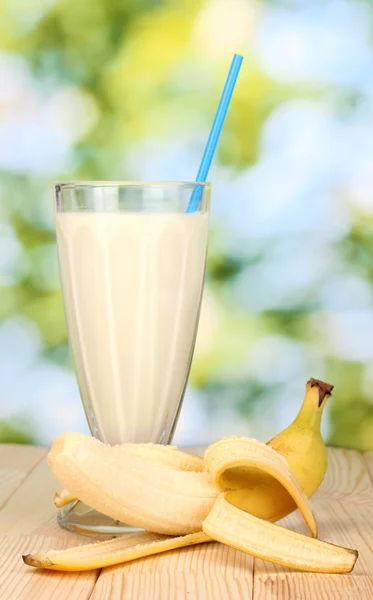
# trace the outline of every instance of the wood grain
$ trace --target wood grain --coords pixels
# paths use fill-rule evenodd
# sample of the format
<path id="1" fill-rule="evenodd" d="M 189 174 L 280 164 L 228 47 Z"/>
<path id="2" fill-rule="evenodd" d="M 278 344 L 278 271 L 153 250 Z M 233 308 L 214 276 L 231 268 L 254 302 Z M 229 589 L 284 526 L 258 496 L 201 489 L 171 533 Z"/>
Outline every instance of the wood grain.
<path id="1" fill-rule="evenodd" d="M 0 540 L 0 600 L 88 600 L 91 596 L 98 574 L 97 570 L 84 573 L 72 573 L 48 572 L 28 567 L 22 563 L 22 553 L 45 551 L 52 546 L 59 549 L 65 548 L 71 545 L 81 544 L 82 539 L 72 535 L 69 540 L 65 537 L 52 536 L 54 538 L 48 538 L 33 536 L 20 536 L 16 537 L 4 536 Z"/>
<path id="2" fill-rule="evenodd" d="M 344 501 L 349 501 L 361 503 L 373 501 L 373 489 L 365 461 L 363 455 L 357 451 L 338 448 L 328 448 L 328 469 L 324 480 L 312 499 L 314 501 L 324 498 L 329 499 L 331 498 Z"/>
<path id="3" fill-rule="evenodd" d="M 250 556 L 223 545 L 215 543 L 211 543 L 182 549 L 174 552 L 169 552 L 144 559 L 134 561 L 125 565 L 103 569 L 98 579 L 91 600 L 194 600 L 241 600 L 251 598 L 252 594 L 252 576 L 253 560 Z"/>
<path id="4" fill-rule="evenodd" d="M 0 534 L 27 535 L 31 534 L 40 535 L 53 535 L 60 536 L 66 534 L 59 527 L 56 521 L 56 517 L 58 512 L 53 503 L 53 497 L 56 490 L 60 487 L 52 475 L 50 471 L 45 458 L 40 462 L 18 488 L 13 495 L 10 502 L 6 503 L 0 513 Z"/>
<path id="5" fill-rule="evenodd" d="M 0 446 L 0 509 L 25 479 L 31 471 L 42 459 L 48 450 L 38 447 L 32 447 L 13 444 Z"/>
<path id="6" fill-rule="evenodd" d="M 280 572 L 274 569 L 270 566 L 264 569 L 260 564 L 255 572 L 255 580 L 253 594 L 253 598 L 263 600 L 311 600 L 319 598 L 321 600 L 372 600 L 372 580 L 368 577 L 354 577 L 351 575 L 332 575 L 289 572 Z"/>

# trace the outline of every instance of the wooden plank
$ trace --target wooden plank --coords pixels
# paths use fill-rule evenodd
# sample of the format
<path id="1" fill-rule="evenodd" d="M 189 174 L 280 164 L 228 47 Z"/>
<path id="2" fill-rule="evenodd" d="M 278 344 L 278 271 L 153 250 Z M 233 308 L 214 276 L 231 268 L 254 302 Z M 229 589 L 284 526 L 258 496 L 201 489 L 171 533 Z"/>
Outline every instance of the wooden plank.
<path id="1" fill-rule="evenodd" d="M 324 575 L 306 573 L 290 572 L 280 572 L 270 566 L 265 568 L 261 565 L 255 568 L 255 578 L 253 598 L 263 600 L 307 600 L 319 598 L 323 600 L 372 600 L 372 579 L 368 577 L 354 577 L 350 575 Z"/>
<path id="2" fill-rule="evenodd" d="M 46 454 L 47 450 L 43 448 L 18 445 L 14 444 L 4 444 L 0 446 L 0 507 L 2 507 L 9 498 Z"/>
<path id="3" fill-rule="evenodd" d="M 329 467 L 321 493 L 316 494 L 312 500 L 319 528 L 319 538 L 333 543 L 358 549 L 360 555 L 353 573 L 345 575 L 308 574 L 295 571 L 256 559 L 254 563 L 254 578 L 253 599 L 283 600 L 289 598 L 306 599 L 316 597 L 336 600 L 342 598 L 361 600 L 371 600 L 373 587 L 373 490 L 363 456 L 357 452 L 337 449 L 330 449 L 329 454 Z M 280 524 L 300 532 L 307 532 L 298 511 L 282 520 Z"/>
<path id="4" fill-rule="evenodd" d="M 96 584 L 91 599 L 95 600 L 106 598 L 112 600 L 247 600 L 251 599 L 251 584 L 246 580 L 229 580 L 217 575 L 212 578 L 208 575 L 203 574 L 163 573 L 159 573 L 136 575 L 131 574 L 126 577 L 123 573 L 120 579 L 116 578 L 106 579 L 104 584 L 101 583 L 101 576 Z"/>
<path id="5" fill-rule="evenodd" d="M 69 536 L 68 532 L 63 532 L 59 527 L 56 520 L 58 512 L 53 503 L 53 497 L 56 490 L 60 487 L 50 472 L 46 459 L 45 457 L 23 482 L 18 488 L 9 501 L 0 511 L 0 534 L 25 535 L 31 534 L 42 535 L 55 535 L 59 536 L 64 535 Z"/>
<path id="6" fill-rule="evenodd" d="M 64 600 L 86 600 L 90 598 L 98 575 L 98 571 L 70 573 L 47 571 L 43 571 L 26 566 L 22 560 L 22 553 L 46 551 L 51 547 L 62 549 L 72 544 L 80 544 L 82 539 L 72 535 L 69 540 L 63 537 L 44 538 L 32 535 L 15 537 L 5 536 L 0 539 L 0 600 L 49 600 L 53 599 Z"/>
<path id="7" fill-rule="evenodd" d="M 252 578 L 253 560 L 250 556 L 221 544 L 210 543 L 170 552 L 134 561 L 125 565 L 102 569 L 92 595 L 92 600 L 211 600 L 247 600 L 252 597 Z"/>

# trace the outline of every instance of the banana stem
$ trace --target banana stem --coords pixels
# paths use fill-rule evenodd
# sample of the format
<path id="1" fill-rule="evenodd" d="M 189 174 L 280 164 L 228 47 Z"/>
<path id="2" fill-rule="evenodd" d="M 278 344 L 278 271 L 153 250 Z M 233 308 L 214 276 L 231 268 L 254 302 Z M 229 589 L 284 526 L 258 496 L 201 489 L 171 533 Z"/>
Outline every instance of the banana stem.
<path id="1" fill-rule="evenodd" d="M 333 386 L 316 379 L 312 378 L 307 382 L 306 388 L 306 392 L 303 403 L 298 414 L 293 423 L 296 423 L 299 428 L 313 429 L 319 431 L 320 427 L 322 414 L 327 400 L 331 395 Z"/>

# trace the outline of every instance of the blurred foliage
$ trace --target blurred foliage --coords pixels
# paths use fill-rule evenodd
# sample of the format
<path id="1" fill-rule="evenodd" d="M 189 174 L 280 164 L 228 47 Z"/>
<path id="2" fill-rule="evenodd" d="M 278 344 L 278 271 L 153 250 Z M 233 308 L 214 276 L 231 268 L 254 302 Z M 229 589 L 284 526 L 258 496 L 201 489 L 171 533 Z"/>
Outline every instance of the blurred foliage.
<path id="1" fill-rule="evenodd" d="M 373 215 L 370 213 L 359 213 L 354 216 L 354 223 L 347 235 L 338 243 L 338 250 L 345 260 L 349 262 L 359 273 L 363 272 L 364 276 L 373 284 L 373 263 L 372 259 L 373 239 Z"/>
<path id="2" fill-rule="evenodd" d="M 51 191 L 52 179 L 119 179 L 137 177 L 146 142 L 182 138 L 191 155 L 200 156 L 227 65 L 227 55 L 218 48 L 213 52 L 206 50 L 204 35 L 196 33 L 196 21 L 207 3 L 202 0 L 52 0 L 48 2 L 37 0 L 0 2 L 0 49 L 8 56 L 20 57 L 28 66 L 38 95 L 49 101 L 60 87 L 78 91 L 83 107 L 79 129 L 79 116 L 71 123 L 63 121 L 61 128 L 69 131 L 70 153 L 61 166 L 34 169 L 15 167 L 0 173 L 1 215 L 21 248 L 21 256 L 12 263 L 10 276 L 0 281 L 0 317 L 2 321 L 20 315 L 36 323 L 41 340 L 40 357 L 71 370 L 57 270 Z M 203 318 L 191 376 L 192 384 L 201 391 L 210 415 L 218 407 L 228 403 L 244 418 L 248 418 L 259 404 L 274 405 L 278 395 L 286 392 L 288 384 L 281 368 L 276 371 L 276 363 L 282 356 L 269 356 L 267 378 L 254 372 L 253 367 L 261 340 L 271 339 L 301 344 L 322 355 L 322 373 L 309 372 L 314 363 L 307 364 L 298 377 L 322 376 L 336 384 L 335 400 L 331 405 L 330 443 L 364 449 L 373 448 L 373 390 L 366 389 L 367 365 L 334 356 L 326 342 L 328 333 L 315 327 L 323 307 L 318 294 L 334 274 L 326 271 L 317 285 L 305 283 L 303 292 L 273 306 L 270 301 L 275 289 L 268 287 L 265 297 L 267 304 L 263 309 L 250 305 L 251 289 L 259 285 L 263 269 L 276 249 L 275 239 L 231 243 L 236 235 L 216 223 L 211 235 Z M 271 79 L 256 63 L 255 54 L 245 40 L 245 67 L 242 71 L 218 150 L 217 163 L 237 173 L 244 172 L 258 160 L 263 126 L 270 114 L 284 101 L 297 98 L 312 98 L 322 95 L 321 85 L 286 85 Z M 332 250 L 340 261 L 373 285 L 373 215 L 357 212 L 352 215 L 353 224 L 342 237 L 332 243 Z M 34 440 L 23 424 L 0 421 L 0 441 L 28 443 Z M 355 110 L 359 91 L 342 89 L 338 98 L 342 109 Z M 267 1 L 263 5 L 297 9 L 298 3 Z M 236 292 L 237 286 L 244 275 L 250 286 L 239 298 Z M 139 148 L 139 159 L 129 160 L 128 148 Z M 326 94 L 338 94 L 335 90 L 326 89 Z M 253 12 L 261 3 L 253 3 Z M 29 152 L 34 151 L 31 139 Z"/>
<path id="3" fill-rule="evenodd" d="M 336 396 L 336 401 L 331 401 L 331 415 L 332 429 L 330 439 L 330 444 L 351 448 L 358 448 L 362 450 L 368 450 L 372 449 L 373 414 L 373 407 L 372 396 L 367 394 L 362 388 L 363 372 L 363 368 L 359 363 L 338 362 L 331 360 L 328 366 L 328 370 L 330 381 L 338 381 L 338 393 Z"/>
<path id="4" fill-rule="evenodd" d="M 31 444 L 35 443 L 35 439 L 32 434 L 28 430 L 28 428 L 26 424 L 15 421 L 11 422 L 0 420 L 0 439 L 1 443 Z"/>

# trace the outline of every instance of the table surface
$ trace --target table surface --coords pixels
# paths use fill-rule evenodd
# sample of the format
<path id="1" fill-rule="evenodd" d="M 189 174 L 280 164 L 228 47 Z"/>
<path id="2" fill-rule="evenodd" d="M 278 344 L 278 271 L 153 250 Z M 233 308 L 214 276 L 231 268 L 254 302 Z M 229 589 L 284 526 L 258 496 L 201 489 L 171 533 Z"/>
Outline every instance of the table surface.
<path id="1" fill-rule="evenodd" d="M 43 448 L 17 445 L 0 445 L 0 600 L 226 600 L 247 600 L 251 598 L 264 600 L 307 599 L 311 598 L 373 600 L 373 452 L 362 454 L 355 451 L 340 449 L 329 449 L 329 463 L 327 475 L 322 485 L 311 501 L 319 524 L 320 538 L 359 550 L 360 556 L 352 574 L 338 575 L 306 574 L 268 563 L 217 543 L 204 544 L 134 561 L 125 565 L 78 573 L 65 573 L 37 570 L 23 565 L 21 554 L 68 547 L 91 540 L 61 530 L 56 523 L 57 511 L 53 504 L 53 496 L 58 487 L 47 466 L 46 457 L 47 450 Z M 284 519 L 282 525 L 307 533 L 298 512 Z"/>

